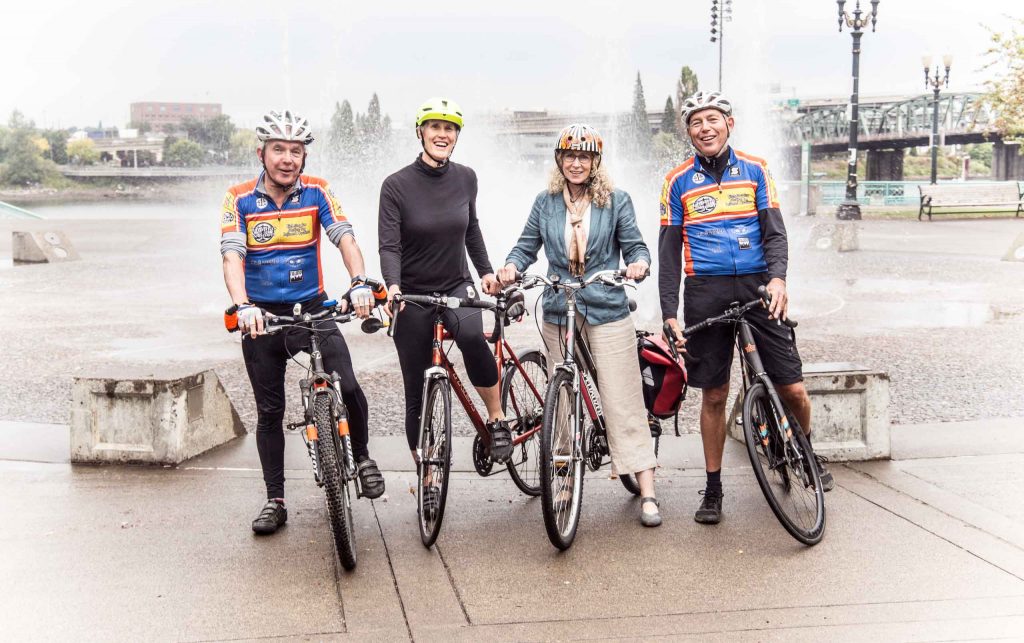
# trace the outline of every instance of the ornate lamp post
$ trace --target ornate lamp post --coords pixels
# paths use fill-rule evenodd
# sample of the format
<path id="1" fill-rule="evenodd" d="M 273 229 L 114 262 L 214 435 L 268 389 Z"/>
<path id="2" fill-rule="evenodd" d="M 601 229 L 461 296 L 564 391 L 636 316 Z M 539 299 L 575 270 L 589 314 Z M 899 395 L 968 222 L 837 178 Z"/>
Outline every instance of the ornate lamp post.
<path id="1" fill-rule="evenodd" d="M 718 77 L 718 92 L 722 91 L 723 44 L 724 40 L 724 23 L 732 20 L 732 0 L 712 0 L 710 38 L 711 42 L 718 42 L 719 54 Z"/>
<path id="2" fill-rule="evenodd" d="M 852 72 L 853 86 L 850 104 L 848 174 L 845 199 L 837 209 L 836 215 L 838 219 L 861 219 L 860 206 L 856 196 L 857 186 L 857 144 L 859 125 L 858 102 L 860 41 L 866 27 L 869 21 L 874 32 L 877 18 L 877 7 L 880 0 L 870 0 L 871 8 L 870 15 L 860 8 L 860 0 L 856 0 L 856 5 L 852 15 L 843 10 L 846 0 L 837 0 L 839 31 L 843 31 L 844 22 L 849 29 L 852 37 Z"/>
<path id="3" fill-rule="evenodd" d="M 942 63 L 944 67 L 944 75 L 940 75 L 940 68 L 937 64 L 934 69 L 934 75 L 931 75 L 931 66 L 932 60 L 931 56 L 924 56 L 922 60 L 925 77 L 925 88 L 932 88 L 934 93 L 931 144 L 931 168 L 930 181 L 932 185 L 937 183 L 938 130 L 938 111 L 940 91 L 942 87 L 948 87 L 949 77 L 952 60 L 952 55 L 943 56 Z"/>

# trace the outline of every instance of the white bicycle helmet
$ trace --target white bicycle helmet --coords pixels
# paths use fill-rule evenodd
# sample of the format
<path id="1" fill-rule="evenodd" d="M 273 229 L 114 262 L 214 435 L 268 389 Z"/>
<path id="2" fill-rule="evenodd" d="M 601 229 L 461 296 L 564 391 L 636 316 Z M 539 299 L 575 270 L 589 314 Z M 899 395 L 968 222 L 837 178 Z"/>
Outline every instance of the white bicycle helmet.
<path id="1" fill-rule="evenodd" d="M 300 142 L 307 146 L 314 141 L 310 124 L 307 119 L 287 109 L 279 111 L 271 111 L 263 116 L 263 122 L 255 128 L 256 137 L 262 145 L 270 140 L 279 140 L 293 142 Z"/>
<path id="2" fill-rule="evenodd" d="M 698 91 L 684 101 L 681 111 L 681 117 L 688 127 L 690 118 L 694 113 L 709 108 L 718 110 L 727 117 L 732 115 L 733 109 L 731 103 L 724 95 L 719 92 L 710 92 Z"/>

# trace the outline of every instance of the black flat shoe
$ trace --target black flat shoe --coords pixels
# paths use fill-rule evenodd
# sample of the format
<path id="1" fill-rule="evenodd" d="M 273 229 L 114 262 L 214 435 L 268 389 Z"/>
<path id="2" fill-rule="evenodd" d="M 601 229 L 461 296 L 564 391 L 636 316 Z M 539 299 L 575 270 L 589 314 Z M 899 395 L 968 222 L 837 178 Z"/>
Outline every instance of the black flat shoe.
<path id="1" fill-rule="evenodd" d="M 273 534 L 283 525 L 287 522 L 287 511 L 283 503 L 280 503 L 274 500 L 268 500 L 261 510 L 258 516 L 252 523 L 252 529 L 256 534 L 265 535 Z"/>

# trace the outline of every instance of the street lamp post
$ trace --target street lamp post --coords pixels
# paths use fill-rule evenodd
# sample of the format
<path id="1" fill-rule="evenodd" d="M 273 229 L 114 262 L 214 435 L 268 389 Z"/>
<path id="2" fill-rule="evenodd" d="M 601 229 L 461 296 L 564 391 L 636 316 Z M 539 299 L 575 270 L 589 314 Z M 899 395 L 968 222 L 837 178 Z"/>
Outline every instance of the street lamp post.
<path id="1" fill-rule="evenodd" d="M 940 75 L 940 68 L 937 64 L 934 69 L 934 75 L 931 75 L 931 67 L 932 57 L 924 56 L 922 60 L 925 74 L 925 87 L 933 89 L 934 94 L 933 103 L 933 111 L 931 141 L 931 168 L 930 181 L 933 185 L 937 183 L 938 131 L 938 111 L 940 91 L 942 87 L 948 87 L 952 56 L 947 54 L 943 57 L 944 75 Z"/>
<path id="2" fill-rule="evenodd" d="M 859 125 L 858 93 L 859 89 L 859 59 L 861 38 L 869 21 L 874 32 L 877 19 L 877 7 L 880 0 L 870 0 L 871 10 L 869 15 L 860 6 L 860 0 L 856 0 L 856 5 L 852 15 L 844 11 L 845 0 L 837 0 L 839 31 L 842 32 L 844 23 L 849 27 L 852 38 L 852 77 L 853 83 L 850 105 L 848 167 L 848 175 L 845 199 L 837 208 L 836 215 L 838 219 L 857 220 L 861 219 L 860 205 L 857 199 L 857 145 Z"/>
<path id="3" fill-rule="evenodd" d="M 723 46 L 724 40 L 724 23 L 732 20 L 732 0 L 712 0 L 710 38 L 711 42 L 718 42 L 719 55 L 718 76 L 718 92 L 722 91 Z"/>

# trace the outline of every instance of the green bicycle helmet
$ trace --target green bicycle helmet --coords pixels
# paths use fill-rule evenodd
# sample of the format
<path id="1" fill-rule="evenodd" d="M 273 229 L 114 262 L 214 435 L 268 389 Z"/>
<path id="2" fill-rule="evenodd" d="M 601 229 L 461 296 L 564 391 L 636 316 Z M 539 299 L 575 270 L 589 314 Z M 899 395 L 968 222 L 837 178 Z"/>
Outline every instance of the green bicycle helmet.
<path id="1" fill-rule="evenodd" d="M 420 127 L 426 120 L 441 120 L 453 123 L 461 130 L 464 126 L 463 113 L 461 107 L 455 102 L 443 97 L 433 97 L 424 102 L 417 111 L 415 126 Z"/>

